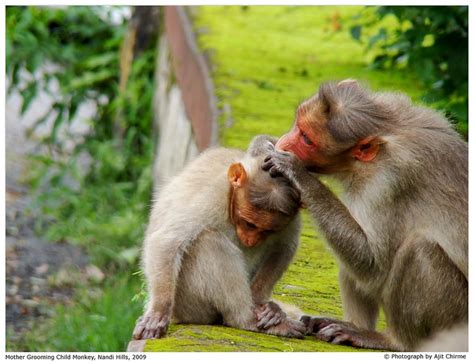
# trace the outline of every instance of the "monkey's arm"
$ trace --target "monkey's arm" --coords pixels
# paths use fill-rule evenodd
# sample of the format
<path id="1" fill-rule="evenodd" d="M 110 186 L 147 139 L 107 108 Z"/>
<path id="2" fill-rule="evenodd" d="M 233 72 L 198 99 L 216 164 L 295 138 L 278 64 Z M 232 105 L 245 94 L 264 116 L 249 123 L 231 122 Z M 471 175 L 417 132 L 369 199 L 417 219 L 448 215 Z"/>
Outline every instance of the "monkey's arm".
<path id="1" fill-rule="evenodd" d="M 281 258 L 281 254 L 275 252 L 268 257 L 264 262 L 253 280 L 251 288 L 253 301 L 255 305 L 254 313 L 257 319 L 257 327 L 265 329 L 278 324 L 287 316 L 277 304 L 270 301 L 274 285 L 281 277 L 285 269 L 289 263 L 283 262 Z"/>
<path id="2" fill-rule="evenodd" d="M 284 174 L 301 192 L 302 200 L 322 230 L 329 244 L 338 256 L 352 272 L 362 278 L 371 277 L 379 271 L 376 261 L 376 257 L 363 229 L 353 217 L 345 205 L 323 184 L 306 170 L 304 166 L 293 154 L 285 152 L 272 152 L 266 159 L 262 168 L 272 175 Z"/>
<path id="3" fill-rule="evenodd" d="M 133 333 L 134 339 L 158 338 L 162 337 L 166 332 L 172 316 L 177 278 L 181 268 L 181 263 L 182 257 L 187 245 L 185 241 L 180 241 L 167 236 L 161 231 L 157 231 L 149 234 L 145 239 L 143 260 L 144 266 L 144 270 L 147 281 L 149 297 L 146 312 L 138 321 Z"/>
<path id="4" fill-rule="evenodd" d="M 287 269 L 293 258 L 296 252 L 299 242 L 300 220 L 298 216 L 282 231 L 278 235 L 277 240 L 274 242 L 273 249 L 268 255 L 252 280 L 251 288 L 253 301 L 257 306 L 256 314 L 259 321 L 258 326 L 266 328 L 279 323 L 286 315 L 276 303 L 270 301 L 273 289 L 276 283 Z"/>

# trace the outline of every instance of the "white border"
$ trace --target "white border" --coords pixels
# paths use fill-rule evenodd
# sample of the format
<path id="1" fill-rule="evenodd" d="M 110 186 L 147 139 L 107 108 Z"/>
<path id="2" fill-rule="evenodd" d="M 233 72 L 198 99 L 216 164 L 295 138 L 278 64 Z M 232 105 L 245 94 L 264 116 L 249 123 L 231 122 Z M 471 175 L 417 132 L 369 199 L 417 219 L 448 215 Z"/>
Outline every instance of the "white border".
<path id="1" fill-rule="evenodd" d="M 300 364 L 313 363 L 343 362 L 358 363 L 377 363 L 385 361 L 384 357 L 385 353 L 336 353 L 329 353 L 146 353 L 147 357 L 146 362 L 161 362 L 165 363 L 184 362 L 200 362 L 221 364 L 225 362 L 237 363 L 270 362 L 274 364 L 286 364 L 290 361 Z M 99 3 L 95 1 L 77 1 L 52 0 L 48 1 L 6 1 L 3 5 L 116 5 L 270 5 L 390 5 L 412 6 L 417 5 L 469 5 L 469 1 L 407 1 L 393 0 L 389 2 L 368 0 L 364 1 L 306 1 L 302 0 L 292 1 L 275 0 L 271 1 L 221 1 L 179 1 L 174 4 L 170 1 L 141 1 L 137 2 L 118 0 L 114 1 L 106 0 Z M 0 139 L 1 154 L 0 159 L 1 176 L 0 183 L 0 193 L 3 200 L 2 210 L 5 215 L 5 133 L 3 128 Z M 473 227 L 472 207 L 474 199 L 472 195 L 474 183 L 469 177 L 469 226 Z M 471 52 L 473 43 L 472 36 L 473 15 L 470 7 L 469 16 L 469 53 Z M 0 64 L 5 71 L 5 33 L 0 39 L 0 47 L 2 54 Z M 1 264 L 2 279 L 0 283 L 5 298 L 5 264 Z M 4 113 L 1 115 L 5 126 L 5 87 L 0 91 Z M 1 29 L 5 30 L 5 6 L 0 8 Z M 3 329 L 0 337 L 3 353 L 5 349 L 5 319 L 2 323 Z M 48 360 L 10 360 L 10 362 L 52 362 Z M 397 359 L 396 362 L 408 362 L 413 361 L 420 362 L 435 361 L 426 359 L 417 360 Z M 469 168 L 474 157 L 474 151 L 469 147 Z M 470 324 L 470 351 L 473 352 L 472 327 Z M 473 84 L 474 76 L 469 71 L 469 85 Z M 469 253 L 469 262 L 473 261 L 473 246 Z M 5 218 L 2 218 L 0 225 L 5 232 Z M 1 305 L 2 317 L 5 318 L 5 304 Z M 473 110 L 474 103 L 469 99 L 469 111 Z M 0 77 L 5 86 L 5 72 L 2 72 Z M 472 229 L 469 228 L 469 241 L 472 242 Z M 1 254 L 5 263 L 5 244 Z M 113 360 L 119 363 L 131 363 L 126 360 Z M 469 297 L 472 304 L 473 293 L 471 288 Z M 470 305 L 470 317 L 474 317 L 471 303 Z M 81 360 L 80 363 L 91 362 L 106 362 Z M 469 135 L 471 141 L 474 132 L 470 130 Z M 28 353 L 16 353 L 25 356 Z M 467 358 L 471 358 L 471 354 L 467 353 Z M 469 67 L 471 64 L 471 57 L 469 57 Z M 54 360 L 63 363 L 65 360 Z M 473 113 L 469 112 L 470 120 Z M 53 353 L 54 357 L 60 353 Z M 387 353 L 390 357 L 393 353 Z M 472 273 L 468 276 L 472 277 Z"/>

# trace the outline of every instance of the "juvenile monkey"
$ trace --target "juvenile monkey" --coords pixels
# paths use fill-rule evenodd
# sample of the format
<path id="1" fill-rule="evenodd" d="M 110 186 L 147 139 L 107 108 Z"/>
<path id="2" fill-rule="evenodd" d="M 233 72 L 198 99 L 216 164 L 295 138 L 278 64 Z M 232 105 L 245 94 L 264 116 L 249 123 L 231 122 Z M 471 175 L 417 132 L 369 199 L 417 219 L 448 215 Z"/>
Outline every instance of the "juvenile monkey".
<path id="1" fill-rule="evenodd" d="M 301 322 L 288 318 L 278 305 L 270 300 L 274 285 L 288 267 L 298 247 L 300 226 L 298 211 L 300 204 L 300 194 L 284 177 L 273 179 L 260 169 L 264 156 L 273 149 L 275 141 L 261 135 L 253 140 L 247 152 L 221 148 L 206 151 L 163 188 L 154 204 L 144 242 L 143 257 L 143 267 L 147 281 L 149 298 L 145 313 L 138 321 L 133 333 L 134 339 L 161 338 L 166 332 L 171 319 L 181 323 L 208 324 L 223 323 L 228 326 L 282 336 L 302 338 L 306 328 Z"/>
<path id="2" fill-rule="evenodd" d="M 328 318 L 302 318 L 309 330 L 322 340 L 361 347 L 398 350 L 413 350 L 428 337 L 452 327 L 462 327 L 468 320 L 468 198 L 468 182 L 467 145 L 441 114 L 427 108 L 413 105 L 407 97 L 401 94 L 369 92 L 352 79 L 337 83 L 324 83 L 316 94 L 298 106 L 294 128 L 279 140 L 262 167 L 273 175 L 285 175 L 301 192 L 302 200 L 319 226 L 340 263 L 340 283 L 344 312 L 344 322 Z M 310 172 L 332 175 L 341 181 L 346 190 L 341 201 Z M 380 307 L 384 310 L 388 328 L 388 336 L 374 331 Z M 467 336 L 457 335 L 466 341 Z"/>

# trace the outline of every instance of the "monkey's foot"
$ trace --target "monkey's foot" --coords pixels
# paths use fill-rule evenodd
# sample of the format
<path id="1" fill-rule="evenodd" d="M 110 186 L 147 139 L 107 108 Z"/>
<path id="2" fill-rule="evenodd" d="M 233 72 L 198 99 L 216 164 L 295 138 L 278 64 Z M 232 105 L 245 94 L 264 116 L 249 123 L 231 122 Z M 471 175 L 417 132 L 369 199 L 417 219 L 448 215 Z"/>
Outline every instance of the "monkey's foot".
<path id="1" fill-rule="evenodd" d="M 307 330 L 307 334 L 312 334 L 316 338 L 323 341 L 335 344 L 355 347 L 375 349 L 397 350 L 383 335 L 377 332 L 368 330 L 361 330 L 351 323 L 329 318 L 302 316 L 300 320 L 303 322 Z"/>
<path id="2" fill-rule="evenodd" d="M 306 333 L 306 329 L 305 325 L 301 322 L 286 318 L 287 319 L 283 319 L 281 323 L 275 326 L 273 326 L 266 330 L 262 331 L 273 335 L 282 336 L 293 338 L 297 338 L 302 339 Z"/>
<path id="3" fill-rule="evenodd" d="M 163 337 L 166 333 L 170 322 L 170 315 L 166 314 L 162 314 L 159 312 L 152 312 L 146 314 L 138 319 L 135 328 L 133 332 L 133 338 L 136 340 L 150 339 L 155 338 L 159 338 Z"/>
<path id="4" fill-rule="evenodd" d="M 271 327 L 279 324 L 286 318 L 286 314 L 282 310 L 279 305 L 274 302 L 270 301 L 263 304 L 256 305 L 254 309 L 254 313 L 256 317 L 257 321 L 257 327 L 260 329 L 267 329 Z"/>
<path id="5" fill-rule="evenodd" d="M 300 318 L 300 321 L 304 324 L 307 329 L 306 333 L 309 334 L 317 333 L 318 332 L 325 327 L 331 324 L 347 324 L 343 321 L 339 320 L 330 318 L 322 317 L 316 317 L 318 316 L 313 317 L 305 315 Z"/>
<path id="6" fill-rule="evenodd" d="M 302 316 L 300 320 L 304 323 L 308 334 L 313 334 L 317 339 L 335 344 L 346 345 L 358 347 L 363 347 L 362 342 L 359 337 L 357 328 L 351 324 L 338 320 L 329 318 Z"/>
<path id="7" fill-rule="evenodd" d="M 316 333 L 314 335 L 317 339 L 332 343 L 334 344 L 345 345 L 356 347 L 365 347 L 363 337 L 359 336 L 357 331 L 350 328 L 341 324 L 333 323 L 326 326 Z"/>

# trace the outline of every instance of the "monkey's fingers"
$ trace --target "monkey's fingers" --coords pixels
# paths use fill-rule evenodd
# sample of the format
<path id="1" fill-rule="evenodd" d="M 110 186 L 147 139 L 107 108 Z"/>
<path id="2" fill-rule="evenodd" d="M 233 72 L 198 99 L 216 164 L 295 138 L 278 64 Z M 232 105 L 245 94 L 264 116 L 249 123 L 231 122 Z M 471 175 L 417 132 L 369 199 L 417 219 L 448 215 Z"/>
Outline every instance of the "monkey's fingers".
<path id="1" fill-rule="evenodd" d="M 272 167 L 275 165 L 271 159 L 271 154 L 264 159 L 264 163 L 263 163 L 261 168 L 265 171 L 267 171 Z"/>
<path id="2" fill-rule="evenodd" d="M 282 319 L 283 319 L 287 316 L 280 311 L 281 312 L 277 312 L 270 310 L 268 312 L 259 319 L 257 323 L 257 327 L 261 329 L 267 329 L 273 326 L 275 326 L 281 323 Z"/>
<path id="3" fill-rule="evenodd" d="M 144 325 L 137 325 L 134 329 L 132 336 L 134 340 L 141 340 L 143 335 L 143 333 L 145 329 Z"/>
<path id="4" fill-rule="evenodd" d="M 303 339 L 304 338 L 304 334 L 297 330 L 292 329 L 290 333 L 289 337 L 300 339 Z"/>
<path id="5" fill-rule="evenodd" d="M 269 319 L 264 321 L 262 319 L 262 327 L 265 329 L 267 329 L 273 326 L 275 326 L 281 323 L 282 319 L 282 315 L 278 314 L 275 314 L 274 316 Z"/>
<path id="6" fill-rule="evenodd" d="M 266 323 L 269 319 L 273 317 L 273 313 L 267 309 L 263 310 L 265 311 L 259 311 L 255 312 L 255 314 L 257 322 L 257 327 L 261 329 Z"/>
<path id="7" fill-rule="evenodd" d="M 134 330 L 132 335 L 135 340 L 141 340 L 146 339 L 159 338 L 163 337 L 166 333 L 168 328 L 169 323 L 169 319 L 165 316 L 156 313 L 154 314 L 149 314 L 144 316 L 139 319 L 137 324 Z"/>
<path id="8" fill-rule="evenodd" d="M 337 322 L 339 321 L 333 319 L 321 317 L 313 317 L 305 315 L 300 318 L 300 320 L 304 325 L 306 328 L 308 334 L 316 333 L 327 326 Z"/>
<path id="9" fill-rule="evenodd" d="M 289 320 L 290 330 L 290 334 L 292 335 L 291 337 L 302 339 L 306 333 L 306 328 L 301 322 L 292 320 L 290 322 Z"/>
<path id="10" fill-rule="evenodd" d="M 352 331 L 336 323 L 333 323 L 323 328 L 317 333 L 315 335 L 316 338 L 323 341 L 330 342 L 334 344 L 345 345 L 356 346 L 353 338 Z"/>

